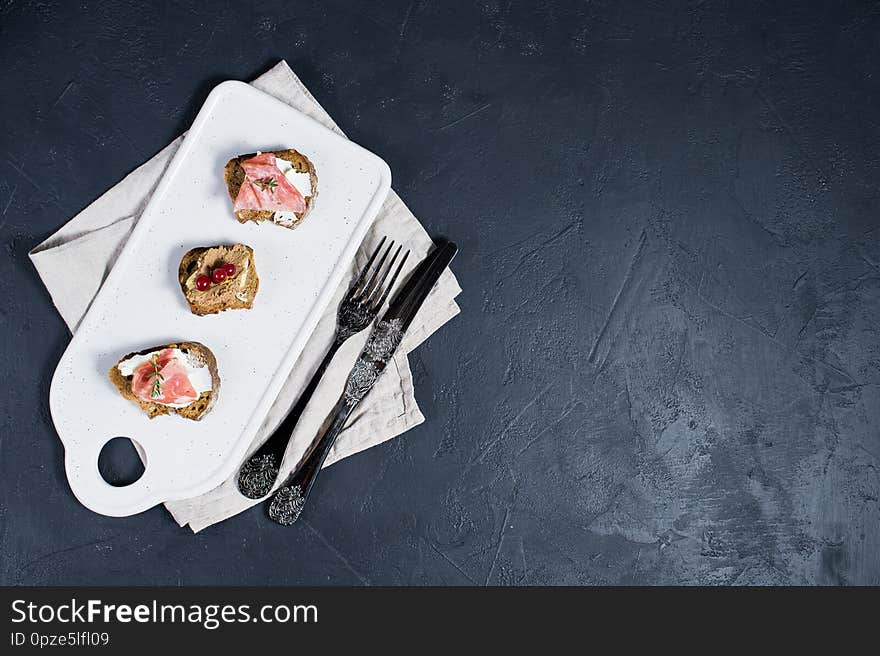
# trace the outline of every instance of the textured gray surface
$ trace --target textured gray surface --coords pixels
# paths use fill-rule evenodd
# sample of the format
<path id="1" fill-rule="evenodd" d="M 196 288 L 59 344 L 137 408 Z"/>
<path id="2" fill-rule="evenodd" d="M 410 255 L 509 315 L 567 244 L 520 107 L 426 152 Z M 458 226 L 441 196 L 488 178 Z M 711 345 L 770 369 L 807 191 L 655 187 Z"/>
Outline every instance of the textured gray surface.
<path id="1" fill-rule="evenodd" d="M 880 386 L 878 196 L 880 154 L 880 12 L 876 3 L 617 2 L 565 3 L 402 1 L 360 6 L 345 2 L 267 2 L 258 3 L 0 3 L 0 63 L 4 72 L 0 215 L 4 409 L 0 438 L 0 582 L 44 584 L 153 583 L 593 584 L 620 583 L 880 583 Z M 26 257 L 28 249 L 187 127 L 211 86 L 226 78 L 251 78 L 284 57 L 351 137 L 388 159 L 397 189 L 432 232 L 458 240 L 463 314 L 414 354 L 418 396 L 429 421 L 407 435 L 331 467 L 321 478 L 304 522 L 292 529 L 277 527 L 254 509 L 196 536 L 177 528 L 161 508 L 124 520 L 98 516 L 77 505 L 63 478 L 62 452 L 47 413 L 47 381 L 69 337 Z"/>

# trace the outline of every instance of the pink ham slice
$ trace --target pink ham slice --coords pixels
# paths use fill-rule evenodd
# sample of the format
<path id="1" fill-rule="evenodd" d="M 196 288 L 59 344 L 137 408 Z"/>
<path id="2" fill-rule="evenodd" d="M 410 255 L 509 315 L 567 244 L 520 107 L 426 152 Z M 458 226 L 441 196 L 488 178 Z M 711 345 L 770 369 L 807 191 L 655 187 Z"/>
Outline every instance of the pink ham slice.
<path id="1" fill-rule="evenodd" d="M 134 371 L 132 379 L 132 391 L 136 397 L 143 401 L 167 404 L 188 404 L 198 399 L 199 395 L 189 379 L 186 367 L 175 357 L 172 349 L 165 349 L 158 354 L 157 362 L 160 368 L 159 373 L 164 377 L 161 381 L 161 393 L 157 396 L 151 396 L 155 379 L 152 375 L 155 370 L 152 362 L 146 362 Z"/>
<path id="2" fill-rule="evenodd" d="M 234 211 L 245 210 L 287 211 L 302 213 L 306 210 L 306 204 L 302 195 L 285 177 L 275 164 L 275 156 L 270 153 L 263 153 L 242 162 L 246 177 L 240 188 L 234 204 Z"/>

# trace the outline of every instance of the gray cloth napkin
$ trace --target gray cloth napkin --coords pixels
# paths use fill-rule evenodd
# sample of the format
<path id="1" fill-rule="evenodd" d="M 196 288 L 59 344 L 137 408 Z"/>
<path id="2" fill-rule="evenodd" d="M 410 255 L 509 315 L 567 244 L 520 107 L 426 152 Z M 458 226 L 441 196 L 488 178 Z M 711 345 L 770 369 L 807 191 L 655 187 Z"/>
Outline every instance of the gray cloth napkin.
<path id="1" fill-rule="evenodd" d="M 30 257 L 63 319 L 74 332 L 116 259 L 183 137 L 178 138 L 65 224 L 60 230 L 31 251 Z M 328 456 L 325 466 L 399 435 L 425 420 L 415 400 L 407 354 L 460 311 L 454 299 L 462 291 L 450 270 L 445 271 L 413 323 L 392 363 L 365 400 L 360 404 Z M 248 453 L 253 452 L 279 424 L 319 364 L 334 335 L 337 307 L 352 277 L 364 263 L 382 235 L 387 235 L 413 250 L 406 269 L 411 270 L 430 248 L 433 243 L 421 224 L 392 189 L 389 194 L 351 268 L 292 371 Z M 280 481 L 298 461 L 341 392 L 347 374 L 366 339 L 367 331 L 346 343 L 329 368 L 292 436 L 293 443 L 281 467 Z M 195 498 L 167 501 L 165 505 L 179 525 L 188 525 L 195 532 L 234 515 L 257 503 L 238 494 L 233 477 L 214 489 Z M 251 83 L 254 87 L 272 95 L 339 133 L 343 133 L 283 60 Z"/>

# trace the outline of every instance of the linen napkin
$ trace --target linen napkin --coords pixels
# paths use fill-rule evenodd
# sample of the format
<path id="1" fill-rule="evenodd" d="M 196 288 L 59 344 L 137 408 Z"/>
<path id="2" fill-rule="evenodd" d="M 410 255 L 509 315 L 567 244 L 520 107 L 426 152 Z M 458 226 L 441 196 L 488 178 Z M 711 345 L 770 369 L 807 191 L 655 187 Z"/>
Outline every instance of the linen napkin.
<path id="1" fill-rule="evenodd" d="M 182 140 L 181 136 L 122 180 L 30 252 L 31 259 L 67 326 L 75 332 Z M 325 466 L 397 436 L 425 421 L 414 396 L 412 375 L 407 354 L 460 311 L 454 299 L 462 291 L 452 272 L 447 269 L 418 313 L 399 350 L 371 392 L 358 407 L 326 459 Z M 364 241 L 350 270 L 312 335 L 249 450 L 248 456 L 271 434 L 298 397 L 334 338 L 336 311 L 354 273 L 362 267 L 383 234 L 412 249 L 405 274 L 425 256 L 433 242 L 417 219 L 392 189 Z M 341 392 L 346 377 L 366 339 L 367 331 L 345 343 L 331 364 L 297 426 L 279 476 L 279 484 L 298 461 Z M 218 487 L 195 498 L 168 501 L 164 504 L 180 526 L 188 525 L 195 533 L 259 503 L 239 495 L 233 476 Z M 251 82 L 254 87 L 272 95 L 340 134 L 344 134 L 309 92 L 284 60 Z"/>

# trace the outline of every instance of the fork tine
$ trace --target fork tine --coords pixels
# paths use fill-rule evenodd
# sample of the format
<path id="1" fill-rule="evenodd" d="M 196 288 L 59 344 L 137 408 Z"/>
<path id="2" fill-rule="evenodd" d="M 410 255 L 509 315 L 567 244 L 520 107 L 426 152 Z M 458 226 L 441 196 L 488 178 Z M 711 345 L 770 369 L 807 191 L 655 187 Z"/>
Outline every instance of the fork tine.
<path id="1" fill-rule="evenodd" d="M 370 276 L 369 281 L 365 284 L 363 289 L 357 296 L 357 301 L 362 302 L 372 294 L 375 287 L 378 276 L 382 270 L 385 262 L 390 252 L 396 243 L 392 240 L 388 245 L 374 270 Z"/>
<path id="2" fill-rule="evenodd" d="M 369 259 L 367 263 L 360 272 L 357 279 L 351 284 L 349 293 L 352 297 L 356 295 L 356 290 L 359 288 L 365 277 L 382 248 L 388 236 L 383 236 L 377 247 Z"/>
<path id="3" fill-rule="evenodd" d="M 398 257 L 402 249 L 402 244 L 397 247 L 397 249 L 389 262 L 380 279 L 379 278 L 369 296 L 364 302 L 371 306 L 375 299 L 382 294 L 383 286 L 385 280 L 393 268 L 394 264 Z"/>
<path id="4" fill-rule="evenodd" d="M 391 279 L 385 288 L 384 292 L 379 299 L 373 306 L 374 311 L 378 312 L 384 304 L 394 286 L 397 279 L 410 253 L 409 249 L 404 255 Z"/>

